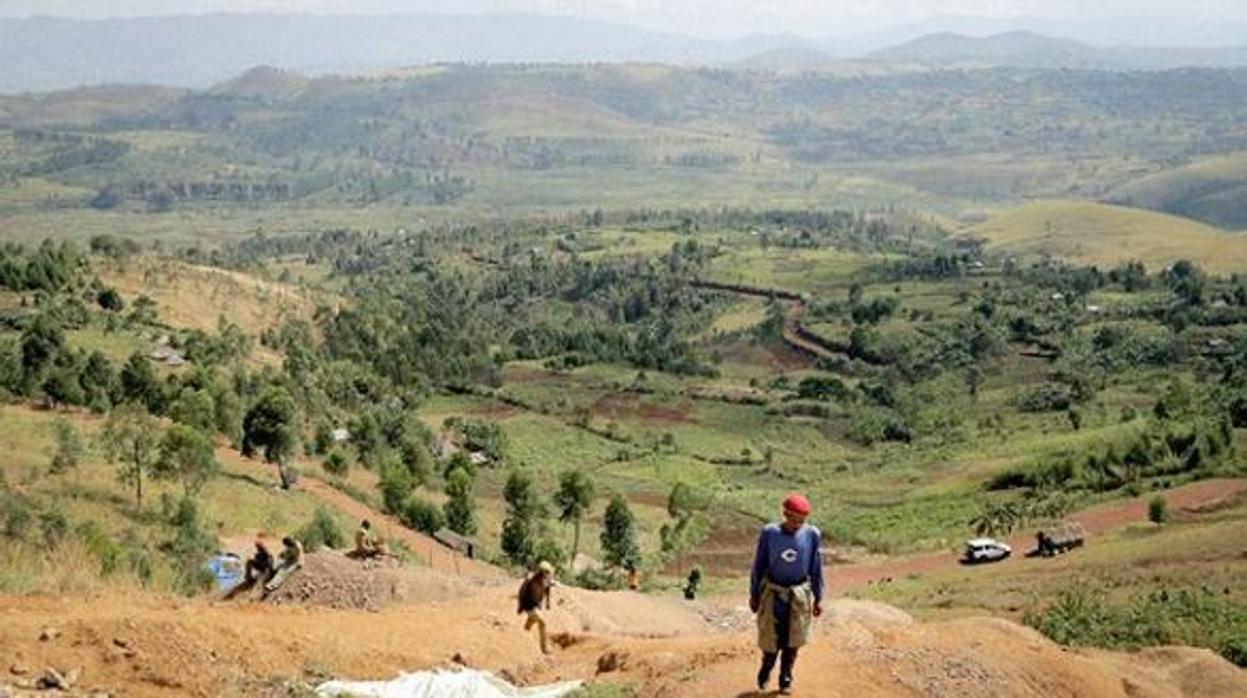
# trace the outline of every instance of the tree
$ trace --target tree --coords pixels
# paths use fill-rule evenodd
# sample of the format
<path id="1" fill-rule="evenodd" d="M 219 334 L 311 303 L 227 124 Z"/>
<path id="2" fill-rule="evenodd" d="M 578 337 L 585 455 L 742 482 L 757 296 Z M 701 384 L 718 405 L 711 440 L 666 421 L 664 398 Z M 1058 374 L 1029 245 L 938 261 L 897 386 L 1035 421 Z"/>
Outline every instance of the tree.
<path id="1" fill-rule="evenodd" d="M 446 492 L 448 498 L 443 507 L 448 526 L 451 530 L 464 535 L 471 535 L 476 532 L 475 505 L 473 498 L 474 479 L 463 468 L 455 468 L 447 479 Z"/>
<path id="2" fill-rule="evenodd" d="M 446 525 L 446 519 L 442 511 L 434 504 L 420 497 L 416 496 L 408 499 L 400 516 L 401 520 L 408 527 L 432 535 Z"/>
<path id="3" fill-rule="evenodd" d="M 380 476 L 377 487 L 381 490 L 383 503 L 386 510 L 395 514 L 401 514 L 405 507 L 407 500 L 414 488 L 414 482 L 406 466 L 395 458 L 390 457 L 383 460 L 380 469 Z"/>
<path id="4" fill-rule="evenodd" d="M 266 462 L 282 465 L 293 455 L 297 444 L 295 425 L 297 414 L 296 403 L 287 390 L 280 386 L 270 386 L 251 409 L 246 412 L 243 422 L 242 454 L 249 458 L 261 451 Z"/>
<path id="5" fill-rule="evenodd" d="M 109 359 L 101 352 L 96 350 L 89 355 L 81 373 L 80 382 L 84 392 L 84 398 L 87 406 L 97 413 L 105 412 L 111 408 L 114 396 L 118 390 L 118 378 Z"/>
<path id="6" fill-rule="evenodd" d="M 525 470 L 513 469 L 509 475 L 504 487 L 504 498 L 507 504 L 507 513 L 502 526 L 501 545 L 503 551 L 516 565 L 527 565 L 532 562 L 536 543 L 536 528 L 545 513 L 545 508 L 537 492 L 532 478 Z"/>
<path id="7" fill-rule="evenodd" d="M 79 405 L 84 403 L 84 392 L 78 380 L 78 373 L 72 366 L 54 368 L 47 375 L 41 387 L 50 405 L 54 407 L 61 405 Z"/>
<path id="8" fill-rule="evenodd" d="M 50 468 L 51 472 L 55 474 L 63 473 L 79 464 L 84 451 L 83 445 L 77 430 L 70 421 L 62 417 L 57 419 L 53 426 L 56 445 L 56 451 L 51 461 Z"/>
<path id="9" fill-rule="evenodd" d="M 175 479 L 180 481 L 187 497 L 197 494 L 205 484 L 218 474 L 220 468 L 211 439 L 207 434 L 191 426 L 175 423 L 165 434 L 160 446 L 160 454 L 153 470 L 154 477 L 162 479 Z"/>
<path id="10" fill-rule="evenodd" d="M 183 389 L 182 393 L 170 410 L 170 416 L 174 421 L 194 428 L 209 434 L 215 431 L 216 421 L 215 416 L 215 404 L 211 395 L 206 389 L 200 390 Z"/>
<path id="11" fill-rule="evenodd" d="M 148 359 L 140 352 L 135 352 L 129 358 L 121 370 L 119 376 L 121 401 L 134 402 L 144 405 L 153 415 L 163 413 L 164 401 L 163 389 Z"/>
<path id="12" fill-rule="evenodd" d="M 610 565 L 620 567 L 631 564 L 635 565 L 639 560 L 639 551 L 635 539 L 635 521 L 626 501 L 621 495 L 616 494 L 611 499 L 606 510 L 600 540 L 605 561 Z"/>
<path id="13" fill-rule="evenodd" d="M 64 334 L 59 324 L 46 315 L 41 315 L 23 332 L 20 345 L 23 391 L 29 393 L 32 389 L 40 384 L 44 372 L 58 356 L 65 352 Z"/>
<path id="14" fill-rule="evenodd" d="M 101 430 L 101 445 L 107 458 L 118 465 L 118 478 L 124 484 L 134 486 L 137 509 L 141 511 L 143 504 L 143 479 L 152 472 L 158 459 L 161 435 L 160 422 L 147 413 L 143 407 L 133 403 L 128 403 L 113 410 Z"/>
<path id="15" fill-rule="evenodd" d="M 573 542 L 568 564 L 572 566 L 578 553 L 581 530 L 581 521 L 590 508 L 594 494 L 594 485 L 592 480 L 580 471 L 566 471 L 561 474 L 559 488 L 554 500 L 559 510 L 559 520 L 563 523 L 571 523 L 573 527 Z"/>

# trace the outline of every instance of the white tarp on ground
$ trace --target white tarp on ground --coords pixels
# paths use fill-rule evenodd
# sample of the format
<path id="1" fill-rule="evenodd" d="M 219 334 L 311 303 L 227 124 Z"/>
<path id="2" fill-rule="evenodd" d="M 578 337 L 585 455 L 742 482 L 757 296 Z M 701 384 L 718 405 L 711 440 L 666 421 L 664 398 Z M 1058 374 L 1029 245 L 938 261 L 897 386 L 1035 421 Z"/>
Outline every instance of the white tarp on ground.
<path id="1" fill-rule="evenodd" d="M 457 670 L 440 670 L 405 673 L 390 681 L 330 681 L 317 686 L 316 693 L 319 698 L 561 698 L 581 687 L 582 681 L 572 681 L 538 687 L 518 688 L 486 672 L 467 669 Z"/>

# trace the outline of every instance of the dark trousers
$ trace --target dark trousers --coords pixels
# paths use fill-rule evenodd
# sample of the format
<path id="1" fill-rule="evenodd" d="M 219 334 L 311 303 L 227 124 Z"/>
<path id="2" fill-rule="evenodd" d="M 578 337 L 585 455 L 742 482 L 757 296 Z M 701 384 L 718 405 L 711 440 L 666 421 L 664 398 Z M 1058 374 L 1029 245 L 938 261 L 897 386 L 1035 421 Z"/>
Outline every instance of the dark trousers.
<path id="1" fill-rule="evenodd" d="M 758 681 L 759 685 L 765 684 L 769 679 L 778 657 L 780 661 L 779 686 L 783 688 L 791 686 L 793 678 L 792 674 L 798 652 L 798 648 L 785 648 L 777 653 L 763 653 L 762 662 L 758 674 Z"/>
<path id="2" fill-rule="evenodd" d="M 792 682 L 792 674 L 798 650 L 788 646 L 791 616 L 791 605 L 787 600 L 777 595 L 774 599 L 773 612 L 775 618 L 776 632 L 779 642 L 779 652 L 772 653 L 764 652 L 758 675 L 758 683 L 762 684 L 768 681 L 778 657 L 780 663 L 779 684 L 781 688 L 789 687 Z"/>

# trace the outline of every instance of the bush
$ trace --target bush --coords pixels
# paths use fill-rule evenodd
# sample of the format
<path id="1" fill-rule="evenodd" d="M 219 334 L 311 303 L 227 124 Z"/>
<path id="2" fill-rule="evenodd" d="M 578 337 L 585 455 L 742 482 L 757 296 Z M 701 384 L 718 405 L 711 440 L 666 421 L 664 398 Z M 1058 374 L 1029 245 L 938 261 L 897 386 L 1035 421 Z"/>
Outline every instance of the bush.
<path id="1" fill-rule="evenodd" d="M 1148 646 L 1171 645 L 1187 645 L 1211 648 L 1238 665 L 1243 666 L 1243 638 L 1247 636 L 1247 608 L 1222 595 L 1207 589 L 1170 591 L 1162 590 L 1132 600 L 1124 605 L 1110 605 L 1101 594 L 1080 586 L 1059 592 L 1054 602 L 1043 608 L 1026 611 L 1024 622 L 1060 644 L 1133 650 Z"/>
<path id="2" fill-rule="evenodd" d="M 311 552 L 327 547 L 332 549 L 343 548 L 346 544 L 346 537 L 329 511 L 322 507 L 318 507 L 314 512 L 312 520 L 295 534 L 295 538 L 302 543 L 306 551 Z"/>
<path id="3" fill-rule="evenodd" d="M 446 522 L 445 516 L 438 506 L 419 497 L 412 497 L 405 503 L 400 517 L 403 524 L 409 528 L 431 535 L 445 526 Z"/>
<path id="4" fill-rule="evenodd" d="M 1167 500 L 1163 495 L 1158 495 L 1149 501 L 1148 510 L 1148 520 L 1157 525 L 1162 525 L 1168 522 L 1171 516 Z"/>
<path id="5" fill-rule="evenodd" d="M 0 492 L 0 522 L 3 526 L 3 532 L 6 537 L 13 539 L 22 539 L 35 518 L 34 512 L 28 501 L 19 496 Z"/>
<path id="6" fill-rule="evenodd" d="M 1072 402 L 1072 397 L 1069 389 L 1064 386 L 1050 383 L 1035 387 L 1021 394 L 1017 400 L 1017 406 L 1020 411 L 1033 413 L 1068 410 Z"/>
<path id="7" fill-rule="evenodd" d="M 339 449 L 332 449 L 323 462 L 323 469 L 328 474 L 339 477 L 344 477 L 349 474 L 349 462 L 345 454 Z"/>

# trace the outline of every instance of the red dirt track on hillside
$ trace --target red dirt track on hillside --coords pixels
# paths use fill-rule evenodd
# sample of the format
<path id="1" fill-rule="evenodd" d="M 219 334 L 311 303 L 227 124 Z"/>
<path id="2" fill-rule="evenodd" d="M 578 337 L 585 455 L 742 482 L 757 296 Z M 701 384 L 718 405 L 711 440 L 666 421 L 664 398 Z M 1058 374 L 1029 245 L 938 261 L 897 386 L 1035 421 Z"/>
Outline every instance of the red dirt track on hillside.
<path id="1" fill-rule="evenodd" d="M 883 579 L 894 579 L 958 568 L 959 564 L 957 553 L 938 553 L 867 565 L 829 565 L 827 577 L 828 593 L 837 594 Z M 1171 508 L 1178 512 L 1201 508 L 1247 494 L 1247 478 L 1204 480 L 1163 492 Z M 1069 520 L 1081 523 L 1089 537 L 1133 522 L 1146 521 L 1148 500 L 1158 493 L 1147 493 L 1129 501 L 1103 504 L 1069 516 Z M 1034 536 L 1018 534 L 1007 541 L 1017 555 L 1022 555 L 1034 545 Z"/>

